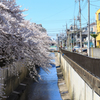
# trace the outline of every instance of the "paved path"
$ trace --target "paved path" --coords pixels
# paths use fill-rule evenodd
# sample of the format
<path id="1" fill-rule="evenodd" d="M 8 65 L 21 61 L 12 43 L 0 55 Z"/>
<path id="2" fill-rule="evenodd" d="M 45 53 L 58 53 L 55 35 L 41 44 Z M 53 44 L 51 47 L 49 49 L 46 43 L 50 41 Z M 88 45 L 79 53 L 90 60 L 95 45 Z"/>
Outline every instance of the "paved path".
<path id="1" fill-rule="evenodd" d="M 71 100 L 69 92 L 67 88 L 67 86 L 65 82 L 61 68 L 62 67 L 58 67 L 57 70 L 58 80 L 58 84 L 60 93 L 63 100 Z"/>
<path id="2" fill-rule="evenodd" d="M 59 89 L 62 99 L 63 100 L 71 100 L 70 96 L 66 83 L 63 75 L 62 70 L 58 61 L 57 57 L 57 53 L 55 53 L 56 59 L 56 66 L 58 79 L 58 85 Z"/>

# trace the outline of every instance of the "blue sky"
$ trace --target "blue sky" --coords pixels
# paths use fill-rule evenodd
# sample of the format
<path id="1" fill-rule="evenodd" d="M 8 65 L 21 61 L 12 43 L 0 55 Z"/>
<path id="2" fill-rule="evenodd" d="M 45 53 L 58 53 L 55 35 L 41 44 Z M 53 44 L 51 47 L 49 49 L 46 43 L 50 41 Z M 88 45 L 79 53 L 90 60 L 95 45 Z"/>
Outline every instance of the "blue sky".
<path id="1" fill-rule="evenodd" d="M 26 12 L 25 10 L 24 15 L 28 15 L 24 18 L 31 21 L 38 24 L 42 24 L 42 25 L 47 31 L 48 35 L 52 37 L 52 38 L 56 38 L 56 34 L 65 33 L 66 27 L 66 22 L 67 24 L 68 29 L 70 25 L 73 24 L 74 24 L 74 15 L 76 19 L 77 18 L 79 10 L 79 0 L 76 0 L 77 1 L 76 3 L 75 0 L 22 0 L 16 0 L 17 4 L 22 6 L 21 9 L 25 9 L 25 8 L 29 10 L 27 11 Z M 88 5 L 87 0 L 80 0 L 81 1 L 81 6 L 82 12 L 81 10 L 82 14 L 81 16 L 82 22 L 82 27 L 87 25 L 88 17 Z M 90 0 L 90 21 L 93 22 L 95 21 L 95 14 L 98 9 L 100 9 L 100 0 Z M 79 21 L 76 21 L 76 22 L 79 27 Z"/>

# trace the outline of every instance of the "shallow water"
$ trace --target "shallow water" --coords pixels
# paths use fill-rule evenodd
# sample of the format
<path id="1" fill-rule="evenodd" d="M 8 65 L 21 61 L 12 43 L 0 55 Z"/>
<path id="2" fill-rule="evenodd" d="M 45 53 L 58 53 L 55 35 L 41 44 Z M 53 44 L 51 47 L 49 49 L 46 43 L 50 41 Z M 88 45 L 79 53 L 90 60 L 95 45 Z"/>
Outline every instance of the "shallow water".
<path id="1" fill-rule="evenodd" d="M 56 69 L 55 65 L 51 65 L 54 66 L 50 69 L 50 73 L 48 75 L 46 72 L 45 73 L 43 69 L 40 69 L 39 74 L 41 75 L 42 79 L 43 80 L 39 80 L 39 83 L 33 82 L 31 82 L 30 86 L 28 88 L 26 96 L 27 100 L 62 100 L 60 95 L 59 90 L 57 83 L 58 80 L 57 75 Z"/>

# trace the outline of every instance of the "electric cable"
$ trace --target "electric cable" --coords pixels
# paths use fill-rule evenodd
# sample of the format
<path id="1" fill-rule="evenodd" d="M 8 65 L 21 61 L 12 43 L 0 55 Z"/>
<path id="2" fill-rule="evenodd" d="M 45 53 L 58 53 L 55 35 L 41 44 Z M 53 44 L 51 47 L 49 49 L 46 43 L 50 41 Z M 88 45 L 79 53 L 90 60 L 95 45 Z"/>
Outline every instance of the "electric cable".
<path id="1" fill-rule="evenodd" d="M 98 7 L 100 7 L 100 6 L 92 4 L 90 4 L 90 5 Z"/>
<path id="2" fill-rule="evenodd" d="M 86 18 L 84 17 L 82 13 L 81 12 L 82 17 L 88 22 Z"/>
<path id="3" fill-rule="evenodd" d="M 83 6 L 82 7 L 81 11 L 83 11 L 87 5 L 88 1 L 87 3 L 87 0 L 86 0 Z"/>
<path id="4" fill-rule="evenodd" d="M 58 12 L 50 16 L 38 21 L 36 22 L 43 21 L 48 18 L 52 17 L 66 10 L 67 8 L 67 10 L 73 6 L 71 6 Z"/>
<path id="5" fill-rule="evenodd" d="M 97 0 L 93 1 L 89 1 L 92 2 L 96 2 L 100 1 L 100 0 Z"/>

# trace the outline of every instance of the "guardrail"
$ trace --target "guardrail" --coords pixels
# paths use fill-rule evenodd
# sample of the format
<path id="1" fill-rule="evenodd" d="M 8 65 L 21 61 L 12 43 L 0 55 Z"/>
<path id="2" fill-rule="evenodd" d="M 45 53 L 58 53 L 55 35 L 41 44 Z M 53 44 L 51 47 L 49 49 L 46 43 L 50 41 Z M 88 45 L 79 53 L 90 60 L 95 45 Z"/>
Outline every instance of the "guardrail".
<path id="1" fill-rule="evenodd" d="M 86 56 L 76 53 L 65 50 L 64 50 L 60 48 L 58 49 L 64 54 L 75 62 L 80 66 L 86 70 L 93 75 L 100 78 L 100 59 L 96 58 L 93 58 Z"/>

